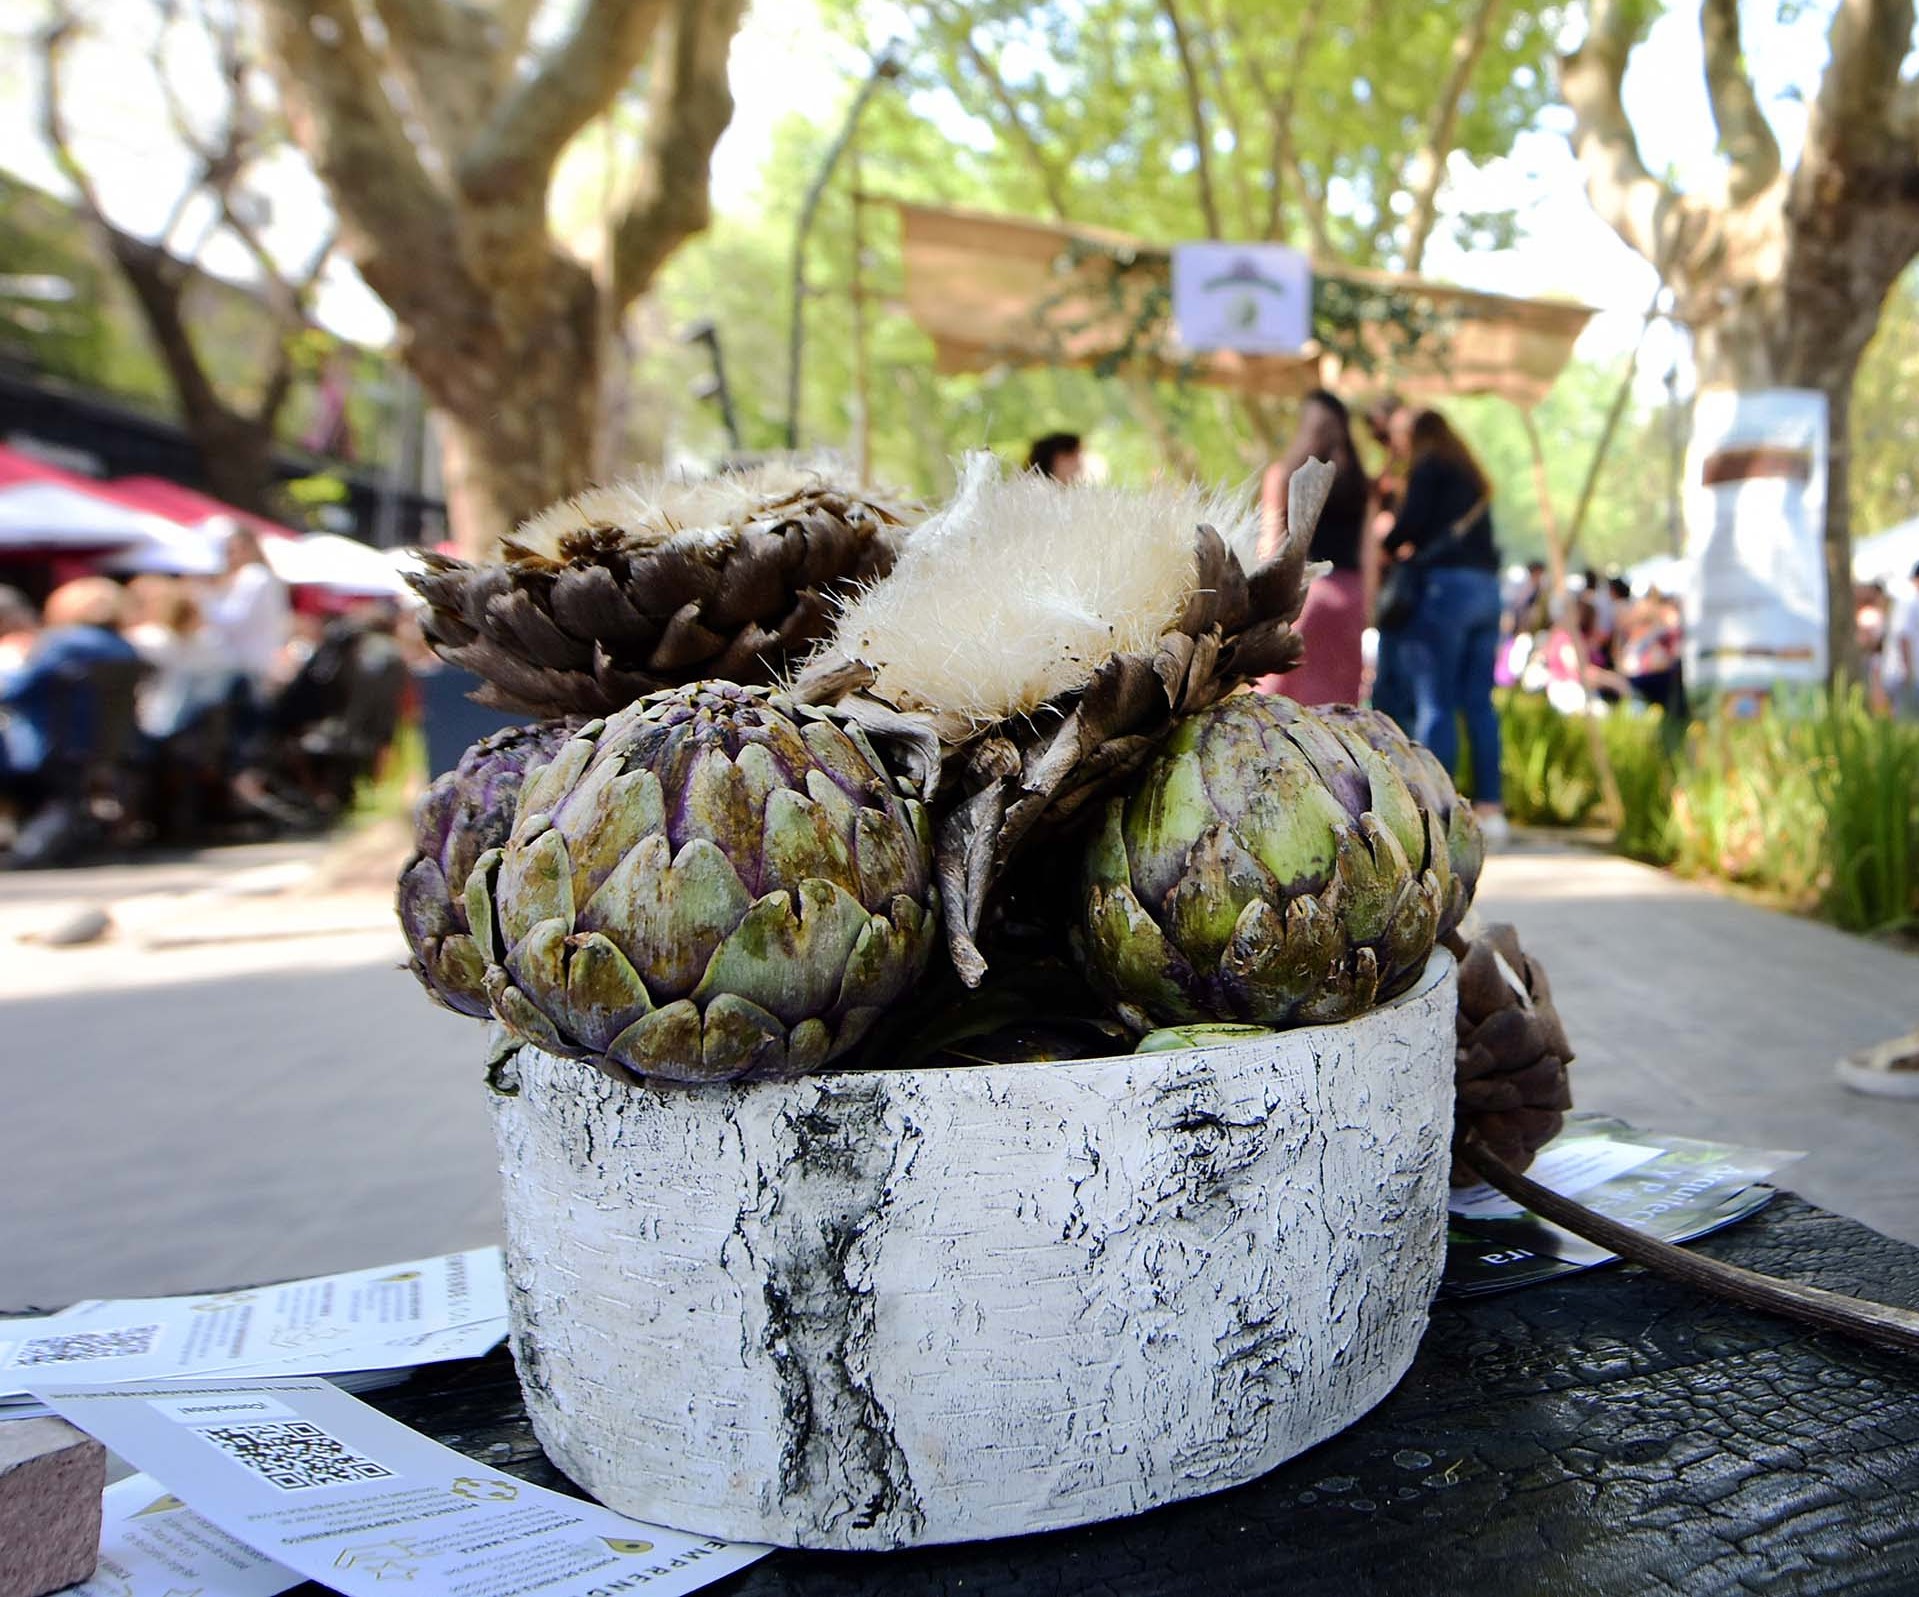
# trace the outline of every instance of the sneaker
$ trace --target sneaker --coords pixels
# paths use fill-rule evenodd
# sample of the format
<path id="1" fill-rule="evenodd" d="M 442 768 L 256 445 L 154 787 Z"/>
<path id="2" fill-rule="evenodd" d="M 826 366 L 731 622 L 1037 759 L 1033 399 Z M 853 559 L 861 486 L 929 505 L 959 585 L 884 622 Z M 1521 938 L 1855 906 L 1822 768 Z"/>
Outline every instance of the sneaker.
<path id="1" fill-rule="evenodd" d="M 1511 842 L 1511 828 L 1503 809 L 1476 810 L 1479 827 L 1487 851 L 1504 850 Z"/>
<path id="2" fill-rule="evenodd" d="M 1841 1059 L 1835 1067 L 1840 1082 L 1850 1090 L 1867 1095 L 1895 1098 L 1919 1098 L 1919 1030 L 1873 1046 Z"/>

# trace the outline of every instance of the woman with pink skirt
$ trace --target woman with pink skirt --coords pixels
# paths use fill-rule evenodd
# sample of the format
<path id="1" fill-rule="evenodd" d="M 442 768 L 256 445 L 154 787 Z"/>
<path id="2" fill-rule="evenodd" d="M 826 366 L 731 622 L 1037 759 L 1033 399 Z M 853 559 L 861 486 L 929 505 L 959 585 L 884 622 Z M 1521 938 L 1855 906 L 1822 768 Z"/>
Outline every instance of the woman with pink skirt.
<path id="1" fill-rule="evenodd" d="M 1332 392 L 1317 388 L 1303 398 L 1298 428 L 1285 456 L 1266 470 L 1262 486 L 1262 560 L 1277 552 L 1284 534 L 1288 487 L 1293 472 L 1310 458 L 1330 462 L 1336 470 L 1333 485 L 1314 532 L 1310 556 L 1333 567 L 1311 584 L 1297 628 L 1305 643 L 1304 661 L 1291 672 L 1263 677 L 1256 686 L 1262 692 L 1281 693 L 1305 705 L 1358 703 L 1363 683 L 1362 636 L 1370 620 L 1373 580 L 1365 549 L 1370 483 L 1356 456 L 1347 408 Z"/>

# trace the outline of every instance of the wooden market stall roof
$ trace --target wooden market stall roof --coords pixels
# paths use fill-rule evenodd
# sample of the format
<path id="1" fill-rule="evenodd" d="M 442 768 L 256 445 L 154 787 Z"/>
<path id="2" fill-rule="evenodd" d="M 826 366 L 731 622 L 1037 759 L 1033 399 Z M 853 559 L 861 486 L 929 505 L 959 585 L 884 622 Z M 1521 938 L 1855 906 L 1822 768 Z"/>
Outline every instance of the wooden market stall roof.
<path id="1" fill-rule="evenodd" d="M 1366 381 L 1418 398 L 1491 393 L 1530 407 L 1549 392 L 1593 310 L 1574 303 L 1513 298 L 1395 274 L 1342 267 L 1314 267 L 1322 299 L 1337 298 L 1352 322 L 1346 356 L 1311 345 L 1298 356 L 1248 356 L 1227 352 L 1187 353 L 1178 347 L 1170 322 L 1170 250 L 1105 229 L 894 201 L 902 219 L 907 313 L 933 339 L 941 372 L 976 372 L 1003 365 L 1080 365 L 1183 379 L 1257 395 L 1295 396 L 1322 382 L 1337 383 L 1343 366 L 1364 364 Z M 1408 337 L 1404 317 L 1425 329 Z"/>

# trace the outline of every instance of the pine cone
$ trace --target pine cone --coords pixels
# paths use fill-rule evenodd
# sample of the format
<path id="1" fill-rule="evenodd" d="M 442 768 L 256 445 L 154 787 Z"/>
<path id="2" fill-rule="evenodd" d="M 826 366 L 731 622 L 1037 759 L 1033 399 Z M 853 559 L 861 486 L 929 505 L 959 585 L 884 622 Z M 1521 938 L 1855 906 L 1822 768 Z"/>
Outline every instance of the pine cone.
<path id="1" fill-rule="evenodd" d="M 1066 684 L 1037 676 L 1024 700 L 992 719 L 918 689 L 896 661 L 869 658 L 857 605 L 843 618 L 834 641 L 795 681 L 796 697 L 833 705 L 879 740 L 936 801 L 936 861 L 951 957 L 966 984 L 976 986 L 987 968 L 976 942 L 988 900 L 1022 842 L 1065 823 L 1141 766 L 1179 721 L 1258 677 L 1296 666 L 1304 646 L 1293 628 L 1312 574 L 1306 554 L 1333 477 L 1332 468 L 1309 462 L 1293 474 L 1286 542 L 1276 555 L 1248 571 L 1249 528 L 1174 521 L 1188 506 L 1184 500 L 1153 504 L 1147 494 L 1111 506 L 1115 520 L 1134 515 L 1137 526 L 1160 518 L 1172 538 L 1192 540 L 1186 587 L 1177 612 L 1129 645 L 1103 654 L 1050 650 L 1046 666 L 1074 672 Z M 983 567 L 1037 530 L 1019 515 L 1044 488 L 1025 478 L 1004 486 L 1012 509 L 983 509 L 1001 489 L 995 474 L 970 466 L 954 502 L 929 524 L 915 566 L 860 600 L 864 607 L 943 562 Z M 1095 591 L 1099 573 L 1089 571 L 1077 590 L 1075 561 L 1088 546 L 1067 544 L 1046 579 L 1073 593 Z M 1063 519 L 1098 503 L 1091 490 L 1078 486 L 1060 493 Z M 921 608 L 963 607 L 949 587 L 933 582 Z M 1046 623 L 1015 617 L 1009 625 L 1049 638 Z M 978 637 L 978 648 L 1006 647 L 1005 638 Z M 1094 559 L 1126 559 L 1101 545 Z"/>
<path id="2" fill-rule="evenodd" d="M 1465 945 L 1459 963 L 1456 1070 L 1455 1139 L 1471 1128 L 1496 1155 L 1515 1170 L 1525 1171 L 1537 1151 L 1558 1134 L 1572 1101 L 1567 1071 L 1573 1053 L 1556 1009 L 1544 968 L 1521 948 L 1514 926 L 1492 923 Z M 1456 1162 L 1452 1184 L 1470 1186 L 1477 1178 Z"/>
<path id="3" fill-rule="evenodd" d="M 477 565 L 431 554 L 411 583 L 427 602 L 426 635 L 441 657 L 486 679 L 480 702 L 544 717 L 606 714 L 654 691 L 708 677 L 755 685 L 772 682 L 831 630 L 838 599 L 890 570 L 895 551 L 891 531 L 908 524 L 908 513 L 836 484 L 819 474 L 782 465 L 726 473 L 704 480 L 644 479 L 593 490 L 533 517 L 504 545 L 501 561 Z"/>

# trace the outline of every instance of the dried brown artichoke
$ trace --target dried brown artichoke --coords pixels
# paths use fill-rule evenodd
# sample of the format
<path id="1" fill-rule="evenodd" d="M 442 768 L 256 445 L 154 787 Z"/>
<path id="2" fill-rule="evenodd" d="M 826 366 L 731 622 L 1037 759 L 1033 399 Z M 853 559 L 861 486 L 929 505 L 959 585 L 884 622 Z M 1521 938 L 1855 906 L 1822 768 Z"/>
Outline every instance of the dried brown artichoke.
<path id="1" fill-rule="evenodd" d="M 1277 556 L 1249 570 L 1258 524 L 1247 500 L 1170 487 L 1134 493 L 1022 477 L 1001 482 L 988 459 L 970 461 L 955 500 L 922 528 L 894 574 L 850 605 L 832 639 L 793 685 L 797 697 L 835 705 L 884 743 L 935 799 L 937 866 L 951 957 L 962 978 L 976 986 L 987 966 L 976 941 L 989 896 L 1026 838 L 1069 821 L 1142 764 L 1179 721 L 1257 677 L 1297 665 L 1303 646 L 1291 626 L 1305 601 L 1311 534 L 1331 483 L 1332 469 L 1310 464 L 1293 475 L 1285 541 Z"/>
<path id="2" fill-rule="evenodd" d="M 709 677 L 747 684 L 771 683 L 831 631 L 838 599 L 888 572 L 895 556 L 894 537 L 915 515 L 810 471 L 779 464 L 695 480 L 643 479 L 590 491 L 534 517 L 504 543 L 501 560 L 480 565 L 429 554 L 425 570 L 409 580 L 428 604 L 424 630 L 438 654 L 484 679 L 482 702 L 543 717 L 606 714 L 654 691 Z"/>
<path id="3" fill-rule="evenodd" d="M 1455 1138 L 1474 1130 L 1497 1157 L 1521 1172 L 1564 1125 L 1564 1111 L 1572 1107 L 1568 1070 L 1573 1055 L 1542 965 L 1524 951 L 1511 924 L 1488 924 L 1470 943 L 1453 945 L 1460 958 L 1457 1026 Z M 1469 1184 L 1478 1177 L 1455 1163 L 1454 1184 Z"/>

